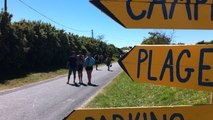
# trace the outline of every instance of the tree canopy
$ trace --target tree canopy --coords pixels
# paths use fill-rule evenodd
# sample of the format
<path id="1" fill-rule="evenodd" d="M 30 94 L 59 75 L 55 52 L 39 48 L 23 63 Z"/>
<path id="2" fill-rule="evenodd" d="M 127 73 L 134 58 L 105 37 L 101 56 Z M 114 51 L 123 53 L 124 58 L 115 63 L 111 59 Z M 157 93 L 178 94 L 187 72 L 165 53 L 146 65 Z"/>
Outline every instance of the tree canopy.
<path id="1" fill-rule="evenodd" d="M 0 73 L 9 71 L 18 70 L 32 69 L 41 68 L 45 68 L 59 66 L 65 66 L 69 55 L 70 51 L 77 51 L 75 52 L 82 51 L 84 55 L 88 52 L 105 55 L 112 55 L 116 56 L 122 52 L 119 48 L 116 47 L 112 44 L 108 44 L 100 40 L 88 37 L 84 37 L 72 34 L 73 33 L 67 33 L 63 30 L 56 29 L 55 27 L 50 24 L 39 21 L 32 21 L 22 20 L 18 22 L 11 22 L 12 15 L 6 12 L 0 12 L 0 69 Z M 104 38 L 100 37 L 99 39 Z"/>
<path id="2" fill-rule="evenodd" d="M 197 44 L 213 44 L 213 40 L 212 40 L 208 42 L 207 42 L 203 40 L 196 43 Z"/>
<path id="3" fill-rule="evenodd" d="M 165 33 L 153 32 L 149 32 L 150 37 L 149 35 L 149 37 L 144 39 L 141 44 L 155 45 L 156 44 L 170 44 L 171 42 L 171 38 L 167 36 L 166 35 Z"/>

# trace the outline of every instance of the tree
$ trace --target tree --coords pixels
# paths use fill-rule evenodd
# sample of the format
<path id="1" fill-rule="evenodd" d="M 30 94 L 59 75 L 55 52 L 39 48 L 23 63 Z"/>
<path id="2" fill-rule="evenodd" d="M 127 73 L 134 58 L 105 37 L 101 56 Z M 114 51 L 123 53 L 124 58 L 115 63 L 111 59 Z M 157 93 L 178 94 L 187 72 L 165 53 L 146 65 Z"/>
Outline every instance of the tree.
<path id="1" fill-rule="evenodd" d="M 207 42 L 203 40 L 196 43 L 197 44 L 213 44 L 213 40 L 212 40 L 208 42 Z"/>
<path id="2" fill-rule="evenodd" d="M 176 44 L 178 45 L 185 45 L 185 43 L 180 42 L 178 43 Z"/>
<path id="3" fill-rule="evenodd" d="M 15 28 L 11 25 L 11 21 L 12 15 L 6 12 L 1 12 L 0 15 L 0 49 L 0 72 L 3 71 L 11 71 L 15 69 L 20 69 L 23 65 L 25 61 L 23 60 L 25 59 L 24 46 L 25 45 L 24 36 L 19 35 L 17 31 L 19 30 Z"/>
<path id="4" fill-rule="evenodd" d="M 166 35 L 165 33 L 153 32 L 149 32 L 150 37 L 149 35 L 149 37 L 144 39 L 141 44 L 147 44 L 151 45 L 158 44 L 170 44 L 171 42 L 171 38 L 167 36 Z"/>
<path id="5" fill-rule="evenodd" d="M 206 44 L 204 40 L 200 41 L 195 44 Z"/>
<path id="6" fill-rule="evenodd" d="M 97 38 L 97 40 L 102 41 L 104 39 L 104 35 L 98 35 Z"/>

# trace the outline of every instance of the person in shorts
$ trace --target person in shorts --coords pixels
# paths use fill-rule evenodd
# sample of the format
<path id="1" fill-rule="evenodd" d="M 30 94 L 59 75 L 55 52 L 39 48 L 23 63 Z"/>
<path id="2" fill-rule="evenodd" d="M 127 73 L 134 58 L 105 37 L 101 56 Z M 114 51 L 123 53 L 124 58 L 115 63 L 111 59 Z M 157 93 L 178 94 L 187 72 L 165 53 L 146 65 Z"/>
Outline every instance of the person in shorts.
<path id="1" fill-rule="evenodd" d="M 88 85 L 92 85 L 91 80 L 92 76 L 93 66 L 95 64 L 95 60 L 91 55 L 91 53 L 87 53 L 87 56 L 84 61 L 84 65 L 87 73 L 88 81 Z"/>
<path id="2" fill-rule="evenodd" d="M 98 70 L 98 65 L 100 61 L 100 57 L 97 53 L 95 56 L 94 54 L 95 64 L 96 66 L 96 70 Z"/>
<path id="3" fill-rule="evenodd" d="M 77 56 L 77 68 L 79 80 L 79 84 L 83 84 L 83 80 L 82 79 L 83 75 L 82 71 L 83 72 L 84 56 L 84 54 L 83 56 L 81 51 L 79 51 L 79 54 Z"/>
<path id="4" fill-rule="evenodd" d="M 69 84 L 70 77 L 73 71 L 73 77 L 74 75 L 73 82 L 76 86 L 75 78 L 76 80 L 76 76 L 77 64 L 77 60 L 75 51 L 72 51 L 67 63 L 67 64 L 69 68 L 68 79 L 67 84 Z"/>
<path id="5" fill-rule="evenodd" d="M 108 55 L 105 61 L 106 61 L 106 66 L 108 67 L 108 71 L 110 71 L 110 67 L 112 67 L 112 62 L 111 64 L 112 58 Z"/>

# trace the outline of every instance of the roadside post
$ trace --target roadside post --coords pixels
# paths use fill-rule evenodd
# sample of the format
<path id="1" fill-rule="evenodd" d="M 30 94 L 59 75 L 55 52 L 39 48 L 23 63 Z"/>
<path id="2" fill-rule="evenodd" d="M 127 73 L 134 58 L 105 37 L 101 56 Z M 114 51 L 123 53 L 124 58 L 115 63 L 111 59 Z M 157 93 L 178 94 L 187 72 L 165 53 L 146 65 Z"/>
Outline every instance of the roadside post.
<path id="1" fill-rule="evenodd" d="M 135 46 L 132 50 L 119 60 L 120 65 L 133 81 L 167 86 L 179 87 L 198 90 L 202 90 L 211 92 L 211 103 L 206 105 L 178 106 L 139 107 L 133 108 L 113 108 L 99 109 L 95 108 L 85 109 L 78 109 L 71 112 L 65 119 L 68 120 L 209 120 L 213 119 L 213 48 L 213 44 L 207 45 L 162 45 L 149 45 Z M 213 0 L 90 0 L 91 3 L 122 26 L 126 28 L 138 28 L 161 29 L 204 29 L 213 30 Z"/>

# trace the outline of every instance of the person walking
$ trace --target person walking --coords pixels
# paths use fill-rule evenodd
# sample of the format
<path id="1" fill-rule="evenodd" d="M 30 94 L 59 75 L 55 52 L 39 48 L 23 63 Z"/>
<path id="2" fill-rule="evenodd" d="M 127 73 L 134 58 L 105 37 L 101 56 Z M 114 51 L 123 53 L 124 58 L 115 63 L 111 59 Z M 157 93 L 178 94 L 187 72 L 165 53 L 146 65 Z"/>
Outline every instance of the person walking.
<path id="1" fill-rule="evenodd" d="M 102 54 L 100 56 L 100 63 L 101 65 L 104 61 L 104 58 Z"/>
<path id="2" fill-rule="evenodd" d="M 82 78 L 83 76 L 83 72 L 82 74 L 83 70 L 84 58 L 84 54 L 83 56 L 81 51 L 79 51 L 79 54 L 77 56 L 77 68 L 79 80 L 79 84 L 81 84 L 82 86 L 83 82 Z"/>
<path id="3" fill-rule="evenodd" d="M 100 61 L 100 58 L 98 54 L 94 55 L 94 56 L 96 68 L 97 71 L 98 69 L 98 65 Z"/>
<path id="4" fill-rule="evenodd" d="M 88 85 L 92 85 L 91 80 L 92 76 L 93 66 L 95 64 L 95 60 L 91 55 L 91 53 L 87 53 L 87 56 L 84 61 L 84 65 L 87 73 L 88 81 Z"/>
<path id="5" fill-rule="evenodd" d="M 112 59 L 109 55 L 106 57 L 106 66 L 108 67 L 108 71 L 110 71 L 110 67 L 113 65 L 111 63 Z"/>
<path id="6" fill-rule="evenodd" d="M 73 71 L 73 77 L 74 75 L 73 79 L 73 82 L 75 86 L 76 84 L 75 80 L 76 78 L 77 63 L 77 60 L 75 51 L 72 51 L 67 63 L 67 65 L 69 68 L 68 79 L 67 84 L 69 84 L 70 78 L 70 77 Z"/>

